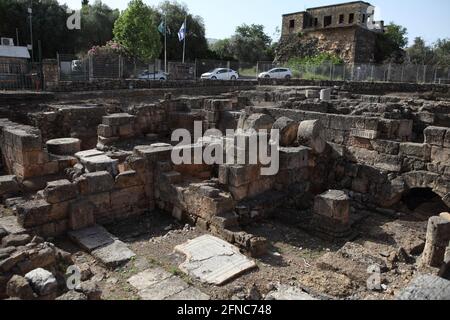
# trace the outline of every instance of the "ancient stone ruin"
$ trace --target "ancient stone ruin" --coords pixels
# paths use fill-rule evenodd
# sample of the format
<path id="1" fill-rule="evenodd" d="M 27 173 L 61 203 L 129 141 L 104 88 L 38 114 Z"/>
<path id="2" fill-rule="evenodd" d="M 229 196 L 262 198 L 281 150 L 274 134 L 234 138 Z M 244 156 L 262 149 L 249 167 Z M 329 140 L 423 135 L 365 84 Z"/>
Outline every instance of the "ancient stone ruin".
<path id="1" fill-rule="evenodd" d="M 0 93 L 0 149 L 2 154 L 0 184 L 1 207 L 0 216 L 0 298 L 80 300 L 113 299 L 357 299 L 449 299 L 450 183 L 450 98 L 448 86 L 363 83 L 331 83 L 277 82 L 263 80 L 237 85 L 227 83 L 211 86 L 157 89 L 41 94 Z M 195 138 L 181 145 L 173 137 L 181 130 Z M 193 161 L 200 154 L 200 161 L 174 162 L 174 153 Z M 266 162 L 256 156 L 261 148 L 268 150 Z M 204 153 L 227 161 L 207 161 Z M 264 174 L 277 158 L 276 171 Z"/>

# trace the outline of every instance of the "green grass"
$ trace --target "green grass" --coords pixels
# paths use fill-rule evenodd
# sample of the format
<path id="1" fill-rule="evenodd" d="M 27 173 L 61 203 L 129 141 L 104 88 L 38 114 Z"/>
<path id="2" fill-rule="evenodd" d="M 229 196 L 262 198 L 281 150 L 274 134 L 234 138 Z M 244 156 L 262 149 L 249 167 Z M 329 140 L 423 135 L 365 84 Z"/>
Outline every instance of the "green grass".
<path id="1" fill-rule="evenodd" d="M 240 76 L 251 77 L 255 77 L 257 76 L 256 71 L 256 67 L 251 67 L 253 68 L 240 68 L 238 72 Z"/>

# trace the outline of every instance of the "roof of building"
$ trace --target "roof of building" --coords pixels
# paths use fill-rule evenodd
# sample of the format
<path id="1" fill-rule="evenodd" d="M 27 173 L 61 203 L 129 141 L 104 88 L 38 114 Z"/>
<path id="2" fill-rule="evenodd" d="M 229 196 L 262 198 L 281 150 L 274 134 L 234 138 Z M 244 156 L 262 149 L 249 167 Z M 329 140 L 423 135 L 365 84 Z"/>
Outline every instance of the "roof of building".
<path id="1" fill-rule="evenodd" d="M 352 2 L 348 2 L 331 5 L 322 6 L 316 7 L 308 8 L 303 11 L 300 11 L 291 13 L 283 14 L 283 16 L 293 15 L 296 14 L 305 13 L 308 11 L 312 10 L 328 8 L 335 7 L 345 6 L 355 4 L 364 4 L 370 6 L 371 4 L 367 2 L 363 1 L 350 1 Z"/>
<path id="2" fill-rule="evenodd" d="M 29 51 L 28 51 L 27 47 L 17 46 L 8 46 L 0 45 L 0 57 L 19 58 L 29 59 L 30 57 Z"/>

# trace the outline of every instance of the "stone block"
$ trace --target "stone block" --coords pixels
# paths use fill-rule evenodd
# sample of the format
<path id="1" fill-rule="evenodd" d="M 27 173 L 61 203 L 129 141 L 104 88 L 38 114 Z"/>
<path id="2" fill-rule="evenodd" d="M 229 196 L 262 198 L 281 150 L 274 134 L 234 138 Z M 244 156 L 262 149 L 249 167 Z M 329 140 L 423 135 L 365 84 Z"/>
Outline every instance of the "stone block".
<path id="1" fill-rule="evenodd" d="M 448 128 L 431 126 L 425 129 L 424 132 L 425 139 L 425 143 L 435 146 L 442 147 L 444 143 L 444 136 L 446 135 L 447 129 Z"/>
<path id="2" fill-rule="evenodd" d="M 44 200 L 32 200 L 27 202 L 19 204 L 17 206 L 18 221 L 23 227 L 28 228 L 44 224 L 50 222 L 50 212 L 52 205 Z"/>
<path id="3" fill-rule="evenodd" d="M 320 154 L 325 151 L 326 145 L 325 130 L 320 120 L 310 120 L 306 121 L 302 121 L 298 127 L 298 131 L 297 140 L 299 144 L 307 146 L 311 148 L 315 153 Z"/>
<path id="4" fill-rule="evenodd" d="M 239 187 L 247 184 L 258 179 L 260 175 L 260 167 L 256 165 L 250 165 L 244 166 L 234 165 L 228 167 L 228 185 L 235 187 Z"/>
<path id="5" fill-rule="evenodd" d="M 64 179 L 64 180 L 53 181 L 47 183 L 47 187 L 44 190 L 44 197 L 47 202 L 52 204 L 67 201 L 76 198 L 78 194 L 78 190 L 76 184 L 74 184 L 69 181 Z"/>
<path id="6" fill-rule="evenodd" d="M 134 186 L 136 187 L 124 188 L 126 189 L 115 190 L 111 192 L 111 205 L 113 209 L 118 209 L 127 207 L 135 205 L 138 206 L 144 202 L 145 198 L 145 192 L 143 186 Z"/>
<path id="7" fill-rule="evenodd" d="M 345 224 L 349 223 L 349 217 L 350 207 L 349 198 L 345 192 L 336 190 L 330 190 L 320 195 L 316 196 L 314 203 L 314 212 L 315 214 L 331 218 Z"/>
<path id="8" fill-rule="evenodd" d="M 17 177 L 14 175 L 6 175 L 4 176 L 0 176 L 0 196 L 2 196 L 8 194 L 13 194 L 19 191 L 19 186 L 17 181 Z"/>
<path id="9" fill-rule="evenodd" d="M 450 164 L 450 148 L 445 148 L 434 146 L 432 146 L 431 151 L 431 161 L 443 164 Z"/>
<path id="10" fill-rule="evenodd" d="M 97 129 L 97 132 L 98 136 L 103 136 L 101 137 L 109 138 L 117 135 L 118 134 L 116 128 L 117 127 L 112 127 L 107 125 L 101 124 L 100 124 Z"/>
<path id="11" fill-rule="evenodd" d="M 56 279 L 52 273 L 42 268 L 38 268 L 26 274 L 25 277 L 28 281 L 33 289 L 38 295 L 42 297 L 49 296 L 56 293 L 58 289 L 58 284 Z"/>
<path id="12" fill-rule="evenodd" d="M 303 168 L 308 166 L 309 158 L 309 153 L 310 149 L 305 147 L 289 147 L 291 148 L 279 147 L 279 153 L 280 169 L 284 170 L 285 169 L 291 170 L 292 169 L 298 169 Z"/>
<path id="13" fill-rule="evenodd" d="M 401 156 L 405 156 L 417 158 L 421 159 L 425 161 L 430 161 L 431 159 L 431 146 L 428 144 L 413 143 L 407 142 L 409 143 L 402 143 L 401 142 L 399 151 Z"/>
<path id="14" fill-rule="evenodd" d="M 377 139 L 378 135 L 378 132 L 374 130 L 370 130 L 364 129 L 366 130 L 360 129 L 352 129 L 351 131 L 351 135 L 352 137 L 368 139 L 369 140 L 373 140 Z"/>
<path id="15" fill-rule="evenodd" d="M 106 171 L 101 171 L 99 172 L 89 173 L 85 174 L 76 180 L 77 185 L 78 183 L 79 189 L 81 194 L 89 194 L 105 192 L 111 191 L 114 187 L 114 180 L 110 173 Z"/>
<path id="16" fill-rule="evenodd" d="M 123 188 L 127 188 L 139 185 L 143 184 L 142 183 L 137 172 L 133 170 L 131 170 L 123 172 L 116 176 L 115 181 L 114 187 L 119 189 Z"/>
<path id="17" fill-rule="evenodd" d="M 92 172 L 105 171 L 109 172 L 110 174 L 114 176 L 118 174 L 119 170 L 118 169 L 118 162 L 120 162 L 116 159 L 113 159 L 105 155 L 99 155 L 97 156 L 96 156 L 81 158 L 81 162 L 85 167 L 88 172 Z"/>
<path id="18" fill-rule="evenodd" d="M 113 126 L 119 126 L 134 123 L 136 117 L 132 115 L 125 113 L 118 113 L 116 114 L 112 114 L 107 116 L 103 116 L 103 118 L 102 122 L 104 125 Z"/>
<path id="19" fill-rule="evenodd" d="M 57 155 L 73 155 L 80 151 L 81 149 L 81 140 L 76 138 L 59 138 L 61 139 L 56 139 L 50 140 L 46 142 L 47 149 L 49 153 Z"/>
<path id="20" fill-rule="evenodd" d="M 279 140 L 280 145 L 285 147 L 289 146 L 293 144 L 297 138 L 298 127 L 298 123 L 291 119 L 286 117 L 281 117 L 276 120 L 272 127 L 272 129 L 280 131 L 279 132 L 279 136 L 280 142 Z"/>
<path id="21" fill-rule="evenodd" d="M 72 230 L 78 230 L 92 226 L 95 224 L 94 213 L 95 207 L 91 202 L 82 200 L 75 202 L 70 205 L 69 218 L 69 228 Z"/>
<path id="22" fill-rule="evenodd" d="M 257 131 L 262 130 L 267 130 L 269 133 L 275 121 L 271 116 L 264 114 L 255 114 L 257 113 L 250 115 L 245 121 L 243 125 L 243 129 L 246 130 L 253 129 Z"/>

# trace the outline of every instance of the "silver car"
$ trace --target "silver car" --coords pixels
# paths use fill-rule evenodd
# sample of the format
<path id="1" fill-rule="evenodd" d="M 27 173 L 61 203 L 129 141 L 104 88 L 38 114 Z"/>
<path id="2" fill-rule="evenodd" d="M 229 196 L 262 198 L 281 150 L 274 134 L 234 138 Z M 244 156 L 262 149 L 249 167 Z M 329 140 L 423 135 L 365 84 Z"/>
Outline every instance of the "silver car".
<path id="1" fill-rule="evenodd" d="M 149 80 L 162 81 L 166 81 L 168 78 L 168 74 L 162 71 L 152 72 L 145 70 L 145 71 L 141 73 L 138 77 L 138 79 L 143 80 Z"/>
<path id="2" fill-rule="evenodd" d="M 293 75 L 291 70 L 288 68 L 274 68 L 266 72 L 263 72 L 258 75 L 258 78 L 262 78 L 281 79 L 291 79 Z"/>

